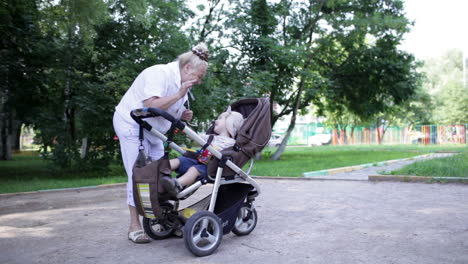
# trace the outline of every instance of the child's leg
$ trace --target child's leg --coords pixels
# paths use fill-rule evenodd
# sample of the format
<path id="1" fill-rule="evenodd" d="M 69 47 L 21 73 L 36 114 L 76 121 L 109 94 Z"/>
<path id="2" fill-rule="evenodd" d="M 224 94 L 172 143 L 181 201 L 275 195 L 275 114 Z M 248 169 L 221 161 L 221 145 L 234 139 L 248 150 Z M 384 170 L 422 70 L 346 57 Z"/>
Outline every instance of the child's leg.
<path id="1" fill-rule="evenodd" d="M 180 166 L 180 160 L 177 158 L 173 159 L 171 159 L 170 162 L 170 166 L 172 171 L 173 171 L 177 170 Z"/>
<path id="2" fill-rule="evenodd" d="M 181 177 L 177 178 L 178 183 L 184 187 L 193 183 L 197 178 L 197 177 L 201 175 L 201 173 L 194 167 L 190 167 L 185 174 L 184 173 Z"/>
<path id="3" fill-rule="evenodd" d="M 200 167 L 197 160 L 192 159 L 184 157 L 179 157 L 176 159 L 170 160 L 171 169 L 175 169 L 177 173 L 184 174 L 177 179 L 166 177 L 162 177 L 161 182 L 164 188 L 171 196 L 176 197 L 178 192 L 184 187 L 191 184 L 196 180 L 198 176 L 202 175 L 196 167 Z M 202 171 L 207 166 L 203 164 L 203 168 L 199 169 Z"/>

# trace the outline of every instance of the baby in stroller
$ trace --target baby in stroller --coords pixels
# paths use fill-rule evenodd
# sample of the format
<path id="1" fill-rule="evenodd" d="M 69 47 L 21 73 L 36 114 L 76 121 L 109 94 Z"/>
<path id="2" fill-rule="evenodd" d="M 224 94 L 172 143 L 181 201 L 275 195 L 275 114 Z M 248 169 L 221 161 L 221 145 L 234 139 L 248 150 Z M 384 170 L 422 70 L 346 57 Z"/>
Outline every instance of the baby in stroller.
<path id="1" fill-rule="evenodd" d="M 192 157 L 181 156 L 170 160 L 170 164 L 171 170 L 175 171 L 180 176 L 176 179 L 167 177 L 161 178 L 161 184 L 171 197 L 176 197 L 179 192 L 186 186 L 188 186 L 195 182 L 200 177 L 207 177 L 207 165 L 211 157 L 211 153 L 206 150 L 197 155 L 192 155 Z M 242 126 L 244 122 L 244 117 L 239 113 L 234 111 L 233 112 L 229 106 L 226 111 L 220 114 L 218 118 L 214 123 L 214 131 L 215 135 L 205 135 L 204 139 L 215 148 L 219 150 L 225 149 L 234 145 L 237 132 Z"/>

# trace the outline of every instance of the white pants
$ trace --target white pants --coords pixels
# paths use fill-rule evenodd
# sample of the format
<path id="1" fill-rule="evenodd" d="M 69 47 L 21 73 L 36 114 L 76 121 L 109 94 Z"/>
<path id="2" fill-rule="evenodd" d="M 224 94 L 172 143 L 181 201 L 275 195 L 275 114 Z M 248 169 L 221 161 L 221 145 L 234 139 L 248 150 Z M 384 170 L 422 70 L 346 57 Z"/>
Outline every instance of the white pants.
<path id="1" fill-rule="evenodd" d="M 130 124 L 123 119 L 116 111 L 113 117 L 113 123 L 114 129 L 119 139 L 123 163 L 128 177 L 127 188 L 127 204 L 135 207 L 133 196 L 132 172 L 134 164 L 138 155 L 140 143 L 139 136 L 139 126 L 135 121 L 135 124 Z M 161 140 L 155 142 L 151 142 L 144 138 L 143 143 L 144 148 L 147 156 L 151 157 L 152 160 L 157 160 L 163 156 L 164 152 L 163 144 Z"/>

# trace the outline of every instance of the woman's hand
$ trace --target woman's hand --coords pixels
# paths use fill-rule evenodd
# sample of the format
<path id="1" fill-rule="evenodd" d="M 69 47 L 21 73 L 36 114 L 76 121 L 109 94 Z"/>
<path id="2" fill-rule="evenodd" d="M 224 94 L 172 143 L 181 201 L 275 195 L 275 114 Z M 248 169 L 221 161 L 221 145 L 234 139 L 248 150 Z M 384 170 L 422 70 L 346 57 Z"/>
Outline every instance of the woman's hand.
<path id="1" fill-rule="evenodd" d="M 186 109 L 185 109 L 181 116 L 181 119 L 186 121 L 190 121 L 193 117 L 193 111 Z"/>
<path id="2" fill-rule="evenodd" d="M 163 97 L 158 97 L 154 96 L 149 98 L 144 101 L 143 102 L 143 106 L 146 107 L 154 107 L 166 110 L 177 101 L 185 96 L 194 84 L 197 84 L 197 80 L 193 79 L 182 83 L 181 87 L 178 92 L 172 95 Z M 192 114 L 187 116 L 187 117 L 191 118 L 185 120 L 189 121 L 193 116 L 193 112 Z"/>
<path id="3" fill-rule="evenodd" d="M 184 97 L 187 93 L 192 87 L 195 84 L 197 84 L 197 80 L 195 79 L 191 79 L 193 80 L 186 81 L 181 84 L 181 87 L 179 91 L 180 98 Z"/>

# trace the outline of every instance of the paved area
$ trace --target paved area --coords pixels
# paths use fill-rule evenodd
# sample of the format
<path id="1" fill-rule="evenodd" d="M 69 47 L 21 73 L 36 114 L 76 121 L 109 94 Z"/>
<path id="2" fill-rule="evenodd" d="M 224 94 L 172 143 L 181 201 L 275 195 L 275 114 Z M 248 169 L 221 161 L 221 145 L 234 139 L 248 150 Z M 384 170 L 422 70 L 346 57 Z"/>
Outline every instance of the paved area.
<path id="1" fill-rule="evenodd" d="M 349 172 L 338 173 L 329 175 L 312 176 L 308 178 L 315 179 L 338 180 L 358 180 L 367 181 L 369 175 L 378 175 L 383 173 L 381 172 L 390 172 L 401 168 L 412 163 L 423 160 L 437 158 L 452 156 L 457 153 L 437 153 L 427 157 L 428 156 L 411 159 L 404 160 L 392 163 L 386 165 L 369 167 Z"/>
<path id="2" fill-rule="evenodd" d="M 194 257 L 185 247 L 182 239 L 172 238 L 143 245 L 137 245 L 128 241 L 126 237 L 128 214 L 125 203 L 125 189 L 122 185 L 109 188 L 9 196 L 0 196 L 0 264 L 46 263 L 195 263 L 324 263 L 328 264 L 365 263 L 468 264 L 468 186 L 456 184 L 439 184 L 351 181 L 269 180 L 259 179 L 263 192 L 256 202 L 259 219 L 257 227 L 249 236 L 240 237 L 230 234 L 224 236 L 221 245 L 213 255 L 202 258 Z"/>

